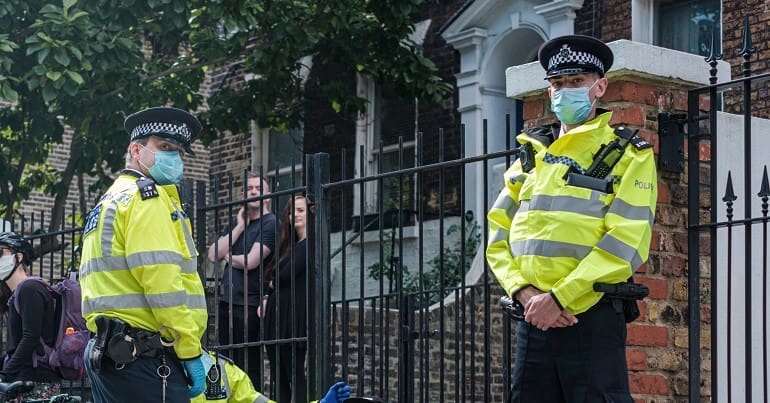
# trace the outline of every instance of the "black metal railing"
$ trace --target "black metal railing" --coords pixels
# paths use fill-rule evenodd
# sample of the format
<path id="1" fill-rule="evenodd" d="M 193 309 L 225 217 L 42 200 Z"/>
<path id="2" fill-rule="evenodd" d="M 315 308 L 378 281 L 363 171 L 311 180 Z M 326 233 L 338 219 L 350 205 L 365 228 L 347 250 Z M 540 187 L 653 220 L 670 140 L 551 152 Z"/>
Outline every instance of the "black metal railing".
<path id="1" fill-rule="evenodd" d="M 705 60 L 711 65 L 709 86 L 690 90 L 688 95 L 687 134 L 689 147 L 688 174 L 688 224 L 689 402 L 698 402 L 706 395 L 713 401 L 768 402 L 768 379 L 767 292 L 768 198 L 770 191 L 768 185 L 766 144 L 754 146 L 762 140 L 761 133 L 753 132 L 756 121 L 765 105 L 753 105 L 766 90 L 770 74 L 752 75 L 750 60 L 756 50 L 751 42 L 750 28 L 747 16 L 744 22 L 743 44 L 739 53 L 743 58 L 742 69 L 743 77 L 724 83 L 716 83 L 716 61 L 722 57 L 713 53 Z M 710 345 L 705 352 L 701 349 L 702 303 L 710 305 L 709 316 Z M 703 392 L 702 370 L 710 374 L 710 390 Z M 702 361 L 703 354 L 710 355 L 710 367 L 704 369 Z M 704 145 L 710 149 L 710 154 L 700 159 Z M 701 293 L 704 288 L 711 291 L 706 300 Z M 709 257 L 709 266 L 704 270 L 704 257 Z M 762 229 L 759 239 L 755 237 L 758 225 Z M 728 124 L 731 116 L 739 123 Z M 757 171 L 762 171 L 761 178 L 757 181 Z M 705 112 L 702 105 L 710 106 Z"/>
<path id="2" fill-rule="evenodd" d="M 465 158 L 462 139 L 450 148 L 441 130 L 427 146 L 422 134 L 415 136 L 414 161 L 407 161 L 400 142 L 395 167 L 368 166 L 365 158 L 355 162 L 368 175 L 351 178 L 345 175 L 350 164 L 344 151 L 333 166 L 342 172 L 332 174 L 329 154 L 307 155 L 302 167 L 302 180 L 260 196 L 247 197 L 248 172 L 211 178 L 210 183 L 185 181 L 181 187 L 183 206 L 193 223 L 199 257 L 199 273 L 206 286 L 210 320 L 205 342 L 209 349 L 239 354 L 249 349 L 261 350 L 281 345 L 296 346 L 295 354 L 304 354 L 304 346 L 314 346 L 307 349 L 307 379 L 308 401 L 317 398 L 338 378 L 350 382 L 357 396 L 376 396 L 386 401 L 417 402 L 502 401 L 508 388 L 513 358 L 508 343 L 511 326 L 489 301 L 503 293 L 486 268 L 482 253 L 487 240 L 485 217 L 488 188 L 501 188 L 503 179 L 489 183 L 493 164 L 508 164 L 517 151 L 510 146 L 511 133 L 506 133 L 506 151 L 488 152 L 484 122 L 484 154 Z M 220 303 L 223 262 L 210 262 L 207 253 L 220 235 L 228 236 L 228 230 L 239 210 L 251 202 L 269 202 L 274 206 L 284 205 L 296 195 L 306 195 L 315 202 L 315 211 L 308 219 L 308 247 L 307 317 L 294 318 L 307 324 L 307 334 L 288 338 L 267 337 L 263 326 L 256 336 L 245 334 L 243 340 L 234 341 L 232 325 L 220 321 Z M 34 231 L 47 225 L 45 215 L 14 223 L 16 229 L 31 239 L 41 256 L 34 262 L 34 273 L 54 281 L 78 266 L 81 228 L 74 210 L 69 219 L 54 232 Z M 267 358 L 252 363 L 246 355 L 242 367 L 248 372 L 260 374 L 254 385 L 269 396 L 275 394 L 277 379 L 272 379 Z M 256 321 L 256 310 L 229 300 L 226 312 L 241 311 L 244 322 Z M 468 182 L 485 191 L 481 205 L 470 207 L 466 199 Z M 88 394 L 88 383 L 66 386 Z M 277 173 L 259 172 L 261 177 L 278 177 Z M 489 359 L 504 353 L 499 365 Z M 224 339 L 220 327 L 227 326 Z M 279 257 L 280 248 L 271 252 Z M 271 279 L 260 276 L 260 283 Z"/>

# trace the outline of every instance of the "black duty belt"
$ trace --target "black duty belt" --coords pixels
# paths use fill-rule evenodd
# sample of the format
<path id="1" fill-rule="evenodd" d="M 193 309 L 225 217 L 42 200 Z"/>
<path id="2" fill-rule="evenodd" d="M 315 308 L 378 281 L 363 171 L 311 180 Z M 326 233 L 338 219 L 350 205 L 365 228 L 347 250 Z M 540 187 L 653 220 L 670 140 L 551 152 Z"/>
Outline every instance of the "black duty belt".
<path id="1" fill-rule="evenodd" d="M 168 355 L 175 356 L 173 349 L 170 344 L 163 341 L 159 332 L 154 332 L 142 329 L 138 329 L 131 326 L 119 319 L 104 317 L 99 317 L 96 322 L 98 331 L 96 338 L 97 347 L 100 347 L 104 356 L 108 357 L 118 365 L 124 365 L 132 362 L 139 357 L 157 357 L 161 355 Z"/>

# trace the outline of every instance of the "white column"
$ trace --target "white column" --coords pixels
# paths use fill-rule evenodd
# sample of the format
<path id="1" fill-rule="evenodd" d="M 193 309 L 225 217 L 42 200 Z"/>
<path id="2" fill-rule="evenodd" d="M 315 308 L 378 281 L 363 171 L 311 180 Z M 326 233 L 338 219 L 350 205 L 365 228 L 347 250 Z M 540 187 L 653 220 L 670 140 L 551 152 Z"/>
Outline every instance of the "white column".
<path id="1" fill-rule="evenodd" d="M 461 114 L 461 123 L 465 125 L 465 152 L 466 156 L 482 155 L 483 151 L 482 126 L 482 117 L 483 100 L 480 86 L 481 78 L 481 65 L 484 55 L 484 43 L 488 36 L 487 30 L 478 28 L 471 28 L 449 37 L 445 37 L 446 41 L 460 53 L 460 72 L 456 76 L 458 92 L 458 110 Z M 467 167 L 465 180 L 466 194 L 471 196 L 467 198 L 465 208 L 477 211 L 483 202 L 483 172 L 480 165 L 476 164 Z"/>
<path id="2" fill-rule="evenodd" d="M 583 5 L 583 0 L 553 0 L 555 1 L 534 7 L 536 13 L 546 18 L 550 25 L 550 29 L 549 38 L 565 35 L 574 34 L 574 21 L 576 16 L 575 11 L 581 9 Z"/>

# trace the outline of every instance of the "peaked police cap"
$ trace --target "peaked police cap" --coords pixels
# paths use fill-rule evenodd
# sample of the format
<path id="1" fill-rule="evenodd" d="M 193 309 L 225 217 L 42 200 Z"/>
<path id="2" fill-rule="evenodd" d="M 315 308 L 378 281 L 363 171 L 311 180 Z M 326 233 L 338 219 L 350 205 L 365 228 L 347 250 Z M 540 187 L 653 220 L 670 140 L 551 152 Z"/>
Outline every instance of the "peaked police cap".
<path id="1" fill-rule="evenodd" d="M 538 51 L 538 60 L 546 72 L 546 79 L 565 75 L 595 72 L 603 77 L 612 65 L 614 57 L 610 48 L 602 41 L 593 37 L 582 35 L 566 35 L 551 39 L 543 44 Z"/>
<path id="2" fill-rule="evenodd" d="M 191 148 L 191 143 L 198 135 L 201 131 L 202 127 L 200 122 L 191 114 L 186 111 L 180 109 L 169 107 L 152 107 L 132 114 L 127 117 L 124 122 L 125 129 L 130 135 L 131 141 L 148 137 L 153 135 L 177 144 L 183 147 L 188 154 L 195 155 Z"/>

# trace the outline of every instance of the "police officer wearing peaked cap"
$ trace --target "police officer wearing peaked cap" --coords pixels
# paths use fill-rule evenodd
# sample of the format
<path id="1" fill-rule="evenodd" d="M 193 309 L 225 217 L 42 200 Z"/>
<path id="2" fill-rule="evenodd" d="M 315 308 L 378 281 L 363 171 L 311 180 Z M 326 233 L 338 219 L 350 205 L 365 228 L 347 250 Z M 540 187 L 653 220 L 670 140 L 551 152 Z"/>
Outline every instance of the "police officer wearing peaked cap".
<path id="1" fill-rule="evenodd" d="M 546 74 L 545 79 L 566 75 L 594 72 L 603 77 L 613 64 L 614 58 L 612 51 L 605 43 L 593 37 L 581 35 L 568 35 L 555 38 L 546 42 L 539 48 L 538 59 Z"/>
<path id="2" fill-rule="evenodd" d="M 598 100 L 605 94 L 608 84 L 605 75 L 613 64 L 613 55 L 609 47 L 599 40 L 588 36 L 569 35 L 550 39 L 539 48 L 538 57 L 545 73 L 552 110 L 559 121 L 552 125 L 527 129 L 516 137 L 521 146 L 520 158 L 504 173 L 505 185 L 488 214 L 489 232 L 486 259 L 505 292 L 524 307 L 524 319 L 516 325 L 516 354 L 510 403 L 544 402 L 557 403 L 580 402 L 631 402 L 625 353 L 626 319 L 621 301 L 593 291 L 594 283 L 624 283 L 648 258 L 657 194 L 655 186 L 657 175 L 651 145 L 628 129 L 610 127 L 613 112 L 597 108 Z M 590 169 L 610 143 L 622 150 L 618 160 L 604 170 Z"/>
<path id="3" fill-rule="evenodd" d="M 186 153 L 193 154 L 189 144 L 201 131 L 201 124 L 189 113 L 176 108 L 158 107 L 143 110 L 127 117 L 124 124 L 130 137 L 125 168 L 86 218 L 80 272 L 83 300 L 82 306 L 87 325 L 96 335 L 89 343 L 84 356 L 95 403 L 132 402 L 137 390 L 142 390 L 142 400 L 169 403 L 186 402 L 205 391 L 205 380 L 201 340 L 207 325 L 207 313 L 204 289 L 197 272 L 197 255 L 189 220 L 183 210 L 177 185 L 182 178 L 184 165 L 181 157 Z"/>
<path id="4" fill-rule="evenodd" d="M 198 135 L 202 128 L 201 123 L 191 114 L 183 110 L 170 107 L 151 107 L 129 115 L 125 120 L 124 125 L 125 129 L 130 135 L 131 141 L 138 139 L 145 138 L 152 135 L 164 138 L 183 147 L 188 154 L 195 155 L 191 147 L 191 143 Z"/>

